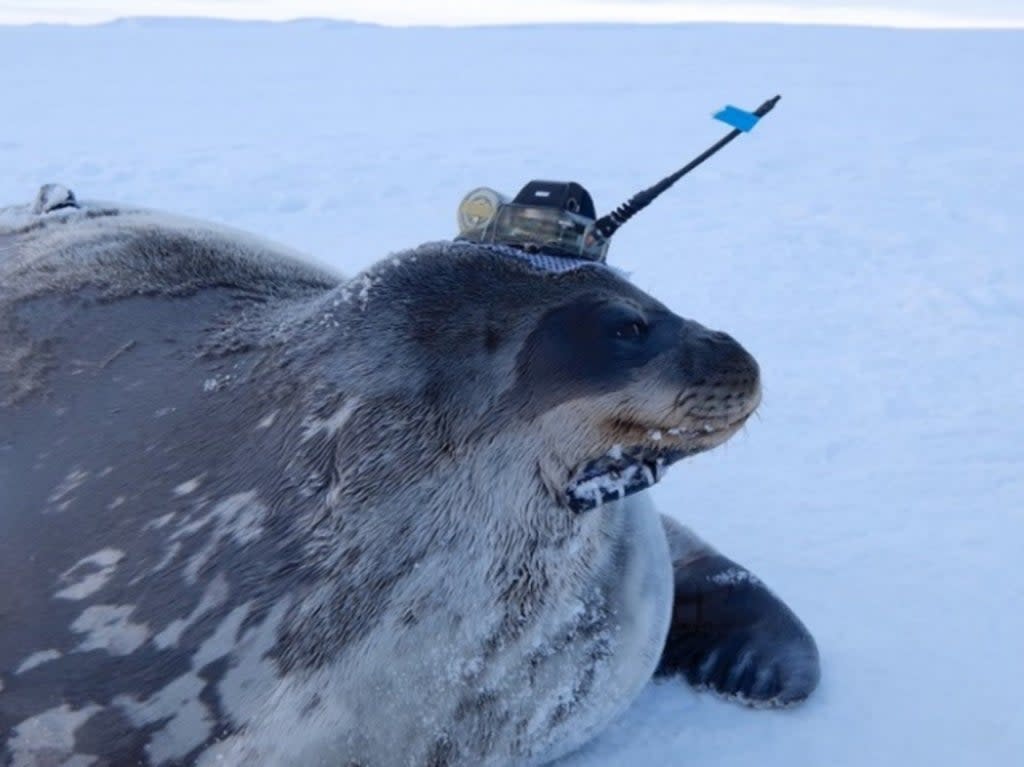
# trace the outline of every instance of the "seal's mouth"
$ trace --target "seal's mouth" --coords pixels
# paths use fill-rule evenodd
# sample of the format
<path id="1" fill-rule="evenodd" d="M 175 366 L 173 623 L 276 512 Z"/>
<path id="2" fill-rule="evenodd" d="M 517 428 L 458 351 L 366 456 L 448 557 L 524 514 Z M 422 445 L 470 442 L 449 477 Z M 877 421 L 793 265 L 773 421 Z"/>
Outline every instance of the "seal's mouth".
<path id="1" fill-rule="evenodd" d="M 620 499 L 645 489 L 660 481 L 667 466 L 687 456 L 688 452 L 678 449 L 654 449 L 644 446 L 635 446 L 627 449 L 617 446 L 608 453 L 584 463 L 573 472 L 566 490 L 569 508 L 577 512 L 587 511 L 607 502 Z"/>
<path id="2" fill-rule="evenodd" d="M 655 429 L 632 425 L 627 426 L 627 432 L 642 434 L 642 439 L 627 447 L 619 443 L 604 454 L 586 461 L 571 472 L 565 491 L 569 508 L 577 512 L 588 511 L 606 502 L 618 500 L 648 488 L 661 480 L 668 466 L 682 459 L 710 449 L 724 442 L 743 426 L 750 414 L 746 414 L 733 421 L 705 422 L 694 428 Z"/>

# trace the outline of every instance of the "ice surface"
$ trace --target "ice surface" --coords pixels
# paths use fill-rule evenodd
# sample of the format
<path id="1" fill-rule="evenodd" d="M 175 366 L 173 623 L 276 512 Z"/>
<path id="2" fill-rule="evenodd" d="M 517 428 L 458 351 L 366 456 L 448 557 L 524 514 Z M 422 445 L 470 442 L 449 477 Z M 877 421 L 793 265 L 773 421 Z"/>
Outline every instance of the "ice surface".
<path id="1" fill-rule="evenodd" d="M 633 708 L 570 765 L 908 765 L 1017 764 L 1024 749 L 1024 610 L 1024 405 L 1024 150 L 1018 128 L 1024 116 L 1024 33 L 719 26 L 391 30 L 319 22 L 273 25 L 202 22 L 125 22 L 97 28 L 0 28 L 0 203 L 30 203 L 42 182 L 63 182 L 81 198 L 116 199 L 215 219 L 278 239 L 352 274 L 393 250 L 454 233 L 456 205 L 466 191 L 483 183 L 513 195 L 530 177 L 580 180 L 604 212 L 680 165 L 724 133 L 707 115 L 728 102 L 750 109 L 778 91 L 784 98 L 768 118 L 624 227 L 611 246 L 610 260 L 677 312 L 735 335 L 760 360 L 766 390 L 759 417 L 725 447 L 678 465 L 654 491 L 657 501 L 782 594 L 816 635 L 824 661 L 822 688 L 805 706 L 786 712 L 749 711 L 673 683 L 650 685 Z"/>

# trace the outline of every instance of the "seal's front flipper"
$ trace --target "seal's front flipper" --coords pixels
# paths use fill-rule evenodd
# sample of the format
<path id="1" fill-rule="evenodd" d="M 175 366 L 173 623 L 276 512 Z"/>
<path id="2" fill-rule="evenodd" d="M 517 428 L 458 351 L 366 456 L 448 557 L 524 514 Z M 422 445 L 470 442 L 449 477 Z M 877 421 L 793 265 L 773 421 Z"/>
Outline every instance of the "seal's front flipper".
<path id="1" fill-rule="evenodd" d="M 673 562 L 675 592 L 671 627 L 656 675 L 665 676 L 680 673 L 697 689 L 707 689 L 744 704 L 760 707 L 788 706 L 802 701 L 816 688 L 820 675 L 818 650 L 811 635 L 793 612 L 752 573 L 714 550 L 685 527 L 662 516 Z"/>

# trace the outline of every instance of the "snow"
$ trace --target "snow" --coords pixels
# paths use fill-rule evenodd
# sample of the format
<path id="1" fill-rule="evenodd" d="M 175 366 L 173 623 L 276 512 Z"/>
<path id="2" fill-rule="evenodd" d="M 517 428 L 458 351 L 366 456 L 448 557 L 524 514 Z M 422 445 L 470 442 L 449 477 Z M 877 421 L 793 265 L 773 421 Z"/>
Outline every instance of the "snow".
<path id="1" fill-rule="evenodd" d="M 562 22 L 664 23 L 669 22 L 753 22 L 930 28 L 983 28 L 1024 26 L 1019 0 L 903 0 L 885 5 L 878 0 L 491 0 L 485 3 L 453 2 L 449 0 L 298 0 L 46 0 L 6 0 L 0 7 L 0 24 L 56 21 L 83 24 L 109 21 L 124 16 L 190 16 L 279 21 L 311 17 L 355 20 L 393 26 L 468 26 Z"/>
<path id="2" fill-rule="evenodd" d="M 627 488 L 633 483 L 636 475 L 642 468 L 642 464 L 629 464 L 619 471 L 610 471 L 570 485 L 568 491 L 573 498 L 582 501 L 589 501 L 592 505 L 600 502 L 602 498 L 625 498 Z M 652 476 L 647 484 L 653 484 Z"/>
<path id="3" fill-rule="evenodd" d="M 822 687 L 805 706 L 783 712 L 749 711 L 676 683 L 651 684 L 628 713 L 567 765 L 944 765 L 1017 763 L 1024 748 L 1021 555 L 1024 550 L 1024 269 L 1024 155 L 1017 129 L 1024 118 L 1024 32 L 875 30 L 858 28 L 739 26 L 385 29 L 324 22 L 270 24 L 181 21 L 127 21 L 94 28 L 0 28 L 0 202 L 30 202 L 42 182 L 61 182 L 82 198 L 112 199 L 210 218 L 275 238 L 352 274 L 394 250 L 454 233 L 456 205 L 466 191 L 483 183 L 513 195 L 529 177 L 576 179 L 588 186 L 603 213 L 687 160 L 724 133 L 708 116 L 727 102 L 751 109 L 779 91 L 784 98 L 770 116 L 617 233 L 609 258 L 675 311 L 735 335 L 762 363 L 765 393 L 759 417 L 724 447 L 676 466 L 654 491 L 656 501 L 782 594 L 817 636 L 823 659 Z M 128 606 L 101 630 L 145 632 L 127 620 Z"/>

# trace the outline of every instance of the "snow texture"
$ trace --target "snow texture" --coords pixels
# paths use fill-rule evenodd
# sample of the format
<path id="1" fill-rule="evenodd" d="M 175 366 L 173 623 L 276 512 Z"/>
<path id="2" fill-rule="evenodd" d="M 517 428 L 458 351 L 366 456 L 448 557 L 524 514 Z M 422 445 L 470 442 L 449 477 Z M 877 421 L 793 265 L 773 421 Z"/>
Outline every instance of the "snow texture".
<path id="1" fill-rule="evenodd" d="M 762 365 L 765 394 L 759 417 L 725 447 L 677 465 L 653 492 L 656 501 L 779 592 L 817 635 L 823 661 L 822 687 L 805 706 L 781 712 L 748 711 L 674 682 L 649 685 L 633 708 L 567 765 L 910 765 L 1017 764 L 1024 749 L 1024 610 L 1024 404 L 1024 192 L 1024 151 L 1017 128 L 1024 117 L 1024 31 L 909 31 L 768 26 L 582 27 L 491 29 L 386 29 L 321 22 L 270 24 L 181 21 L 127 21 L 94 28 L 0 28 L 0 201 L 30 203 L 43 182 L 64 183 L 80 197 L 119 200 L 217 220 L 280 240 L 352 275 L 391 251 L 454 234 L 456 205 L 467 190 L 484 183 L 512 195 L 531 177 L 578 180 L 588 186 L 603 213 L 680 165 L 724 133 L 708 115 L 728 102 L 750 109 L 779 91 L 784 97 L 771 115 L 620 230 L 608 258 L 675 311 L 736 335 Z M 128 620 L 129 606 L 89 630 L 117 631 L 134 646 L 146 633 Z"/>

